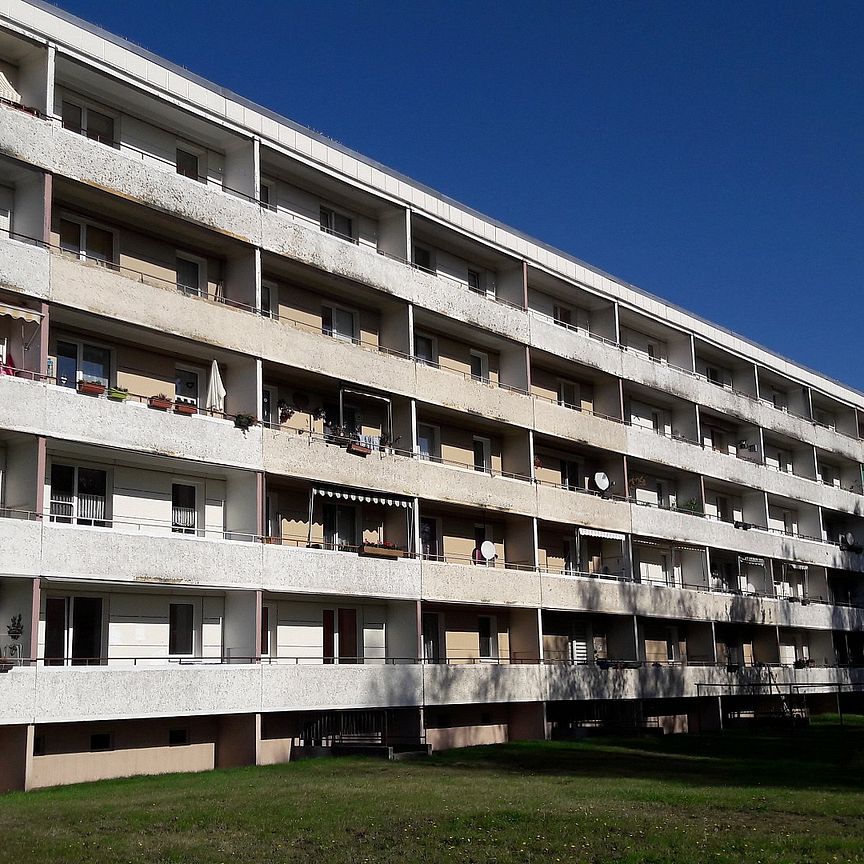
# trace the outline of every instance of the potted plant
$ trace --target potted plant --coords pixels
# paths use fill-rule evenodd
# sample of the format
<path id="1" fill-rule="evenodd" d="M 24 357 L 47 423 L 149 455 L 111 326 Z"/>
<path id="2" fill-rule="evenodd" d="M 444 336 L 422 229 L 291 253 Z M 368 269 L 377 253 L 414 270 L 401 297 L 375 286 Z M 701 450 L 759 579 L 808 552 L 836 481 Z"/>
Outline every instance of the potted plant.
<path id="1" fill-rule="evenodd" d="M 78 382 L 78 392 L 86 395 L 99 396 L 105 392 L 106 388 L 102 383 L 93 381 L 82 380 Z"/>
<path id="2" fill-rule="evenodd" d="M 174 402 L 174 413 L 186 416 L 192 416 L 198 414 L 198 407 L 194 404 L 186 402 Z"/>
<path id="3" fill-rule="evenodd" d="M 148 397 L 148 406 L 157 410 L 166 411 L 170 409 L 173 401 L 165 394 L 157 394 L 159 395 Z"/>
<path id="4" fill-rule="evenodd" d="M 234 418 L 234 423 L 235 427 L 245 432 L 251 427 L 257 425 L 258 421 L 254 415 L 243 413 L 237 413 Z"/>
<path id="5" fill-rule="evenodd" d="M 360 547 L 359 554 L 364 556 L 395 559 L 403 557 L 404 552 L 389 541 L 384 541 L 379 543 L 371 542 L 364 542 Z"/>
<path id="6" fill-rule="evenodd" d="M 107 396 L 110 400 L 120 402 L 125 401 L 128 397 L 128 389 L 121 387 L 110 387 L 107 392 Z"/>

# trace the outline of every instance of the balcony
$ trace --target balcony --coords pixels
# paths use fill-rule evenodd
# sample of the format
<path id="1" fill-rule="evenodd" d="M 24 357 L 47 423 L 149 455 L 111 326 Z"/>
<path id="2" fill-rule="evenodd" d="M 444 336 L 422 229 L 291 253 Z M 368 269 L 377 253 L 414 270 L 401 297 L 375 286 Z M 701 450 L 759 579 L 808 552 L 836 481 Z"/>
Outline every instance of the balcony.
<path id="1" fill-rule="evenodd" d="M 428 664 L 423 666 L 424 705 L 477 704 L 503 702 L 535 702 L 543 700 L 543 667 L 536 663 L 502 663 L 491 661 L 476 660 L 475 662 L 454 664 Z"/>
<path id="2" fill-rule="evenodd" d="M 335 665 L 220 663 L 177 663 L 160 666 L 15 667 L 0 677 L 0 724 L 76 722 L 129 718 L 146 718 L 238 713 L 383 707 L 407 707 L 421 705 L 422 667 L 413 664 Z"/>
<path id="3" fill-rule="evenodd" d="M 121 402 L 103 396 L 98 398 L 79 394 L 75 389 L 55 385 L 49 381 L 0 375 L 0 428 L 40 435 L 65 441 L 73 441 L 159 455 L 169 453 L 174 457 L 197 462 L 255 470 L 261 470 L 261 429 L 253 428 L 244 433 L 236 429 L 230 420 L 200 414 L 188 418 L 168 411 L 149 410 L 145 399 L 125 394 Z"/>

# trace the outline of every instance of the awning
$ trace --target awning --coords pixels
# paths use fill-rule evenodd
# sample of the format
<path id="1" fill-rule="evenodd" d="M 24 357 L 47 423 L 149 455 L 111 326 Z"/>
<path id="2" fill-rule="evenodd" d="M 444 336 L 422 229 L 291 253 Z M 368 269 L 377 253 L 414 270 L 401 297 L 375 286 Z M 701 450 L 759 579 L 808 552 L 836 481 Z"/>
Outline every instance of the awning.
<path id="1" fill-rule="evenodd" d="M 784 567 L 788 570 L 792 570 L 806 572 L 808 571 L 808 566 L 800 564 L 792 563 L 784 563 Z"/>
<path id="2" fill-rule="evenodd" d="M 385 506 L 408 508 L 413 507 L 413 499 L 411 499 L 347 489 L 341 489 L 313 487 L 313 496 L 318 495 L 328 498 L 347 500 L 355 502 L 379 504 Z"/>
<path id="3" fill-rule="evenodd" d="M 41 321 L 42 313 L 27 309 L 3 303 L 0 303 L 0 316 L 4 316 L 22 320 L 28 322 L 39 324 Z"/>
<path id="4" fill-rule="evenodd" d="M 583 537 L 593 537 L 603 539 L 608 539 L 618 541 L 623 543 L 627 537 L 624 534 L 596 529 L 578 528 L 579 535 Z"/>
<path id="5" fill-rule="evenodd" d="M 739 563 L 763 567 L 765 567 L 765 559 L 760 557 L 739 556 Z"/>

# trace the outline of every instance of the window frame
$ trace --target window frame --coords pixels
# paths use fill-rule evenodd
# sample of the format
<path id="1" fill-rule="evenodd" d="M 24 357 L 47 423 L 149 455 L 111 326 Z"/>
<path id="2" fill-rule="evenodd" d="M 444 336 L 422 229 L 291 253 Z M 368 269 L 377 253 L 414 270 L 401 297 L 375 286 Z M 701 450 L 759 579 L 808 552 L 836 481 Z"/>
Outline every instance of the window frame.
<path id="1" fill-rule="evenodd" d="M 189 602 L 169 602 L 168 619 L 168 657 L 197 657 L 196 650 L 196 617 L 195 603 Z M 172 650 L 179 647 L 176 642 L 183 633 L 176 633 L 172 609 L 176 608 L 187 607 L 191 610 L 191 616 L 189 620 L 189 626 L 188 639 L 190 647 L 190 651 Z"/>

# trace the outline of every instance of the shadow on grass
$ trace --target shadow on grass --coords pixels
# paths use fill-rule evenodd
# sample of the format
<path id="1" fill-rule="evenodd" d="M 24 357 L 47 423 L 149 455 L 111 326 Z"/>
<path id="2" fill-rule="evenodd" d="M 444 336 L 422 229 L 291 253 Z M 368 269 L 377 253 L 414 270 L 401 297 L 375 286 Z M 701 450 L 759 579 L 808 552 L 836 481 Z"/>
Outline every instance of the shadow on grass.
<path id="1" fill-rule="evenodd" d="M 864 789 L 864 727 L 857 725 L 838 726 L 825 724 L 791 732 L 728 731 L 714 734 L 632 738 L 594 737 L 571 742 L 522 742 L 443 752 L 434 756 L 429 766 L 491 769 L 522 774 L 543 774 L 603 778 L 624 778 L 677 782 L 701 786 L 730 786 L 786 787 L 797 789 Z"/>

